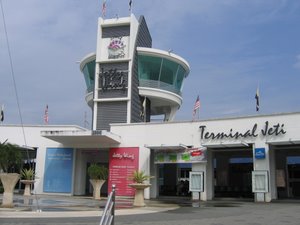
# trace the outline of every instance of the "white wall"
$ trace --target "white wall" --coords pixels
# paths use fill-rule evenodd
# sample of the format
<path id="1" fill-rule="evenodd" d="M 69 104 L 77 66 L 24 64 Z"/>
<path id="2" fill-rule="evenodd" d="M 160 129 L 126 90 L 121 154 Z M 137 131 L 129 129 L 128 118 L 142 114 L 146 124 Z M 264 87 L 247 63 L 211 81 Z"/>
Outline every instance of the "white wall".
<path id="1" fill-rule="evenodd" d="M 198 121 L 192 122 L 149 123 L 133 124 L 112 124 L 111 131 L 121 136 L 122 140 L 121 147 L 132 146 L 139 146 L 141 151 L 141 159 L 142 165 L 140 169 L 150 170 L 150 163 L 148 168 L 144 167 L 149 163 L 142 163 L 147 161 L 149 154 L 145 149 L 155 146 L 177 146 L 182 144 L 187 145 L 191 145 L 195 147 L 208 146 L 242 145 L 242 143 L 253 144 L 253 149 L 263 147 L 266 149 L 266 159 L 254 159 L 254 170 L 265 170 L 269 171 L 270 179 L 270 191 L 265 195 L 266 201 L 270 201 L 276 197 L 274 154 L 269 154 L 269 142 L 287 143 L 291 140 L 300 143 L 300 113 L 288 113 L 284 114 L 263 115 L 235 118 Z M 237 132 L 245 133 L 248 130 L 252 131 L 254 124 L 258 124 L 255 133 L 258 137 L 232 138 L 216 139 L 214 140 L 201 138 L 199 126 L 206 126 L 206 131 L 216 133 L 222 132 L 227 133 L 232 129 L 232 133 Z M 194 164 L 192 170 L 202 170 L 206 172 L 205 177 L 205 192 L 201 194 L 201 199 L 204 200 L 212 199 L 213 195 L 213 174 L 212 160 L 208 151 L 208 164 Z M 262 135 L 262 130 L 264 130 L 266 125 L 267 120 L 270 128 L 278 125 L 287 133 L 276 135 Z M 151 197 L 158 193 L 151 191 Z M 154 168 L 150 172 L 156 172 Z"/>
<path id="2" fill-rule="evenodd" d="M 189 145 L 196 147 L 203 145 L 216 145 L 221 146 L 225 144 L 241 144 L 241 141 L 248 143 L 253 144 L 253 149 L 259 147 L 265 147 L 267 155 L 265 159 L 254 159 L 254 170 L 265 170 L 269 171 L 270 179 L 270 192 L 266 194 L 266 201 L 276 198 L 275 176 L 274 153 L 269 148 L 269 143 L 300 143 L 300 113 L 287 113 L 285 114 L 253 116 L 246 117 L 198 121 L 192 122 L 147 123 L 133 124 L 112 124 L 111 128 L 111 132 L 121 137 L 121 144 L 117 147 L 139 147 L 140 151 L 139 167 L 147 173 L 153 175 L 157 175 L 156 169 L 152 164 L 150 157 L 150 146 L 159 146 L 164 145 L 168 146 Z M 63 146 L 59 143 L 43 137 L 40 134 L 41 131 L 62 130 L 80 130 L 84 129 L 76 126 L 51 126 L 24 126 L 27 146 L 37 147 L 37 158 L 36 171 L 39 178 L 35 185 L 35 190 L 38 194 L 43 193 L 43 179 L 46 148 L 51 147 L 71 147 L 69 146 Z M 231 128 L 235 131 L 244 132 L 252 128 L 254 124 L 257 124 L 257 137 L 233 139 L 213 140 L 201 140 L 199 126 L 205 125 L 208 132 L 228 132 Z M 7 138 L 9 142 L 23 146 L 24 142 L 21 126 L 13 125 L 0 125 L 0 142 L 4 142 Z M 208 151 L 208 164 L 193 164 L 193 170 L 203 170 L 206 172 L 205 177 L 205 192 L 201 194 L 201 200 L 212 199 L 213 192 L 212 174 L 212 161 Z M 84 188 L 82 184 L 85 179 L 85 175 L 82 171 L 86 164 L 87 159 L 82 158 L 80 154 L 81 150 L 76 150 L 76 156 L 74 162 L 76 165 L 74 175 L 74 193 L 78 194 L 82 193 Z M 270 125 L 283 124 L 286 134 L 262 136 L 261 131 L 264 127 L 267 120 Z M 152 196 L 156 196 L 157 192 L 150 189 L 156 188 L 156 181 L 152 180 L 154 186 L 146 191 L 146 198 Z M 85 146 L 71 146 L 76 149 L 89 149 L 89 144 L 85 142 Z M 94 142 L 90 148 L 96 148 Z"/>
<path id="3" fill-rule="evenodd" d="M 49 125 L 45 126 L 39 125 L 27 125 L 23 127 L 24 129 L 25 139 L 24 141 L 23 131 L 22 127 L 17 125 L 0 125 L 0 141 L 3 142 L 7 139 L 8 143 L 16 144 L 22 146 L 26 145 L 30 147 L 37 148 L 36 165 L 36 174 L 37 178 L 34 187 L 34 191 L 37 195 L 43 193 L 43 181 L 45 161 L 46 152 L 46 148 L 51 147 L 67 147 L 63 146 L 59 143 L 43 137 L 41 135 L 41 131 L 45 131 L 72 130 L 82 130 L 82 128 L 75 126 L 53 126 Z"/>

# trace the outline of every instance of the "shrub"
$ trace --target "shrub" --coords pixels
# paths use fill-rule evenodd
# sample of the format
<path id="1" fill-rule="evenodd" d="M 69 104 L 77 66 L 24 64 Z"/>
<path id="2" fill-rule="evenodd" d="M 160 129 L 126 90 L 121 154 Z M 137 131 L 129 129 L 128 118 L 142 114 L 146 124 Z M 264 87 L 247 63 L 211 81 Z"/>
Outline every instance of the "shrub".
<path id="1" fill-rule="evenodd" d="M 88 168 L 88 174 L 92 180 L 93 179 L 106 180 L 108 179 L 108 169 L 106 167 L 102 166 L 100 166 L 94 163 L 95 164 L 91 164 Z"/>
<path id="2" fill-rule="evenodd" d="M 129 178 L 134 181 L 132 182 L 139 183 L 145 183 L 143 182 L 149 179 L 154 177 L 152 176 L 146 175 L 144 171 L 140 171 L 136 170 L 137 171 L 134 171 L 132 176 Z"/>
<path id="3" fill-rule="evenodd" d="M 1 143 L 0 141 L 0 169 L 1 169 L 6 173 L 10 173 L 17 172 L 19 169 L 22 163 L 22 155 L 20 147 L 16 145 L 6 142 Z"/>
<path id="4" fill-rule="evenodd" d="M 22 178 L 25 180 L 34 180 L 35 176 L 35 172 L 34 170 L 30 168 L 31 169 L 22 169 L 20 175 L 21 175 L 21 179 Z"/>

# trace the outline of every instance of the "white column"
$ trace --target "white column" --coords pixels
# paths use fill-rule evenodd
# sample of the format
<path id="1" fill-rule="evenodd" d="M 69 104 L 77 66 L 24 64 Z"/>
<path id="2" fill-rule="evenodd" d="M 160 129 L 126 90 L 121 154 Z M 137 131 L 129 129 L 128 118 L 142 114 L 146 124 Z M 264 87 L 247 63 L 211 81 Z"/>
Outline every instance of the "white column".
<path id="1" fill-rule="evenodd" d="M 268 171 L 268 177 L 269 183 L 268 181 L 269 188 L 269 192 L 265 193 L 264 196 L 265 202 L 270 202 L 272 199 L 272 193 L 271 195 L 272 191 L 274 196 L 274 189 L 273 182 L 271 182 L 271 179 L 274 179 L 274 171 L 270 171 L 272 170 L 269 168 L 273 168 L 270 166 L 271 162 L 274 163 L 274 157 L 272 156 L 272 152 L 270 155 L 269 145 L 268 145 L 264 143 L 255 143 L 253 146 L 253 156 L 254 166 L 254 170 Z M 256 159 L 255 156 L 255 148 L 265 148 L 265 158 L 263 159 Z M 257 193 L 255 193 L 255 199 L 257 199 Z"/>
<path id="2" fill-rule="evenodd" d="M 98 95 L 99 85 L 99 79 L 100 67 L 99 63 L 96 63 L 95 76 L 95 81 L 94 92 L 94 96 L 93 113 L 93 124 L 92 129 L 95 130 L 96 130 L 97 124 L 97 110 L 98 112 L 97 107 L 98 101 L 97 101 L 99 97 Z"/>

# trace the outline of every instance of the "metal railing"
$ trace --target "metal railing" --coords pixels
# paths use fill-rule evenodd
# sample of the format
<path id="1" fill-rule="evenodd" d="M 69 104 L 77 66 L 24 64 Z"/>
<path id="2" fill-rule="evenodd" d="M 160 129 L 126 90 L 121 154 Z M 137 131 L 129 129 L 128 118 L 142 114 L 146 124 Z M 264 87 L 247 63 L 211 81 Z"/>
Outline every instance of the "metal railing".
<path id="1" fill-rule="evenodd" d="M 145 87 L 159 89 L 171 92 L 176 94 L 180 96 L 182 96 L 182 94 L 180 90 L 174 85 L 166 83 L 161 81 L 153 80 L 144 79 L 140 78 L 139 81 L 139 87 Z"/>
<path id="2" fill-rule="evenodd" d="M 115 185 L 112 185 L 112 191 L 109 196 L 104 210 L 100 221 L 100 225 L 114 225 L 115 209 Z"/>

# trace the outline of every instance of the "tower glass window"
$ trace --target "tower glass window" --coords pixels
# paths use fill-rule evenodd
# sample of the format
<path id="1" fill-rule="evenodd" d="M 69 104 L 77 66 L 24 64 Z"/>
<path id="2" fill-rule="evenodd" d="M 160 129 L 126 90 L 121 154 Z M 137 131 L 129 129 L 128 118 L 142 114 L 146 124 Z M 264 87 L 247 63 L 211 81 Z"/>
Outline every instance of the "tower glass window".
<path id="1" fill-rule="evenodd" d="M 138 71 L 140 86 L 155 88 L 166 90 L 180 95 L 182 89 L 183 81 L 187 73 L 183 66 L 179 64 L 179 63 L 163 57 L 150 55 L 146 55 L 138 54 Z"/>
<path id="2" fill-rule="evenodd" d="M 91 61 L 87 63 L 86 64 L 83 68 L 83 72 L 87 88 L 88 93 L 89 92 L 93 91 L 94 85 L 95 66 L 95 60 L 94 60 L 92 61 Z"/>
<path id="3" fill-rule="evenodd" d="M 158 80 L 159 78 L 160 69 L 161 65 L 161 58 L 154 57 L 148 56 L 139 56 L 138 61 L 139 77 L 140 79 L 151 80 Z"/>
<path id="4" fill-rule="evenodd" d="M 163 62 L 162 65 L 160 76 L 160 81 L 168 84 L 173 85 L 175 80 L 178 68 L 178 64 L 169 60 L 165 59 L 162 59 Z"/>

